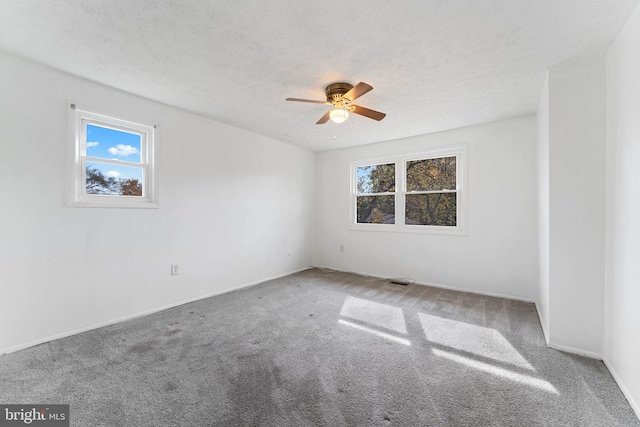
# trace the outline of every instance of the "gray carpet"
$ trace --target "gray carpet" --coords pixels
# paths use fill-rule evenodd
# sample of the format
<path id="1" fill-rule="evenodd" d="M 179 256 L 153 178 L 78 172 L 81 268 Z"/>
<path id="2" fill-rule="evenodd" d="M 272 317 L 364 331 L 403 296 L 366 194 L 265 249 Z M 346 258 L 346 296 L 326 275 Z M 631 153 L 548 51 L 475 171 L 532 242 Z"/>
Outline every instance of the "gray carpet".
<path id="1" fill-rule="evenodd" d="M 357 275 L 313 269 L 246 289 L 188 304 L 139 319 L 73 336 L 0 357 L 0 403 L 70 403 L 72 426 L 469 426 L 640 426 L 637 418 L 602 362 L 546 349 L 533 304 L 414 285 L 402 286 Z"/>

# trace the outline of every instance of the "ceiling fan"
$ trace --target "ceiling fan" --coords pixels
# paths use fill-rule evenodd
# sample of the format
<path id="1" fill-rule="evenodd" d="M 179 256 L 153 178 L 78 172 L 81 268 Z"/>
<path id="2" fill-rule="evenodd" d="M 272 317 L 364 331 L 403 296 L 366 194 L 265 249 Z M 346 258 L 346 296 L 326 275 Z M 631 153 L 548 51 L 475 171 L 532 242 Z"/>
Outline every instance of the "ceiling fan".
<path id="1" fill-rule="evenodd" d="M 373 87 L 363 82 L 361 82 L 354 86 L 347 83 L 340 82 L 328 85 L 325 90 L 327 101 L 322 101 L 294 98 L 286 98 L 286 101 L 305 102 L 326 105 L 331 105 L 334 107 L 325 113 L 315 124 L 324 124 L 330 119 L 336 123 L 342 123 L 349 117 L 349 113 L 354 113 L 360 115 L 379 121 L 384 118 L 387 114 L 356 105 L 351 103 L 356 99 L 365 94 L 373 89 Z"/>

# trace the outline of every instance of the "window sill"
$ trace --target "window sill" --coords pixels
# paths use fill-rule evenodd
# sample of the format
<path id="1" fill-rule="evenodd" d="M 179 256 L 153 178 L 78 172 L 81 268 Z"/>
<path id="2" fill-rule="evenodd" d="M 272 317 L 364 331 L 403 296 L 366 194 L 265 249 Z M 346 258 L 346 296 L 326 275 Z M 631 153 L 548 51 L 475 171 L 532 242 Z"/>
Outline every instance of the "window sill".
<path id="1" fill-rule="evenodd" d="M 348 229 L 351 231 L 363 231 L 386 232 L 404 233 L 423 234 L 448 235 L 463 236 L 467 236 L 467 231 L 462 227 L 420 226 L 389 224 L 351 224 Z"/>
<path id="2" fill-rule="evenodd" d="M 158 203 L 155 203 L 148 200 L 139 200 L 135 201 L 119 200 L 109 199 L 111 200 L 72 200 L 67 203 L 67 207 L 92 208 L 126 208 L 149 209 L 158 209 L 159 207 Z"/>

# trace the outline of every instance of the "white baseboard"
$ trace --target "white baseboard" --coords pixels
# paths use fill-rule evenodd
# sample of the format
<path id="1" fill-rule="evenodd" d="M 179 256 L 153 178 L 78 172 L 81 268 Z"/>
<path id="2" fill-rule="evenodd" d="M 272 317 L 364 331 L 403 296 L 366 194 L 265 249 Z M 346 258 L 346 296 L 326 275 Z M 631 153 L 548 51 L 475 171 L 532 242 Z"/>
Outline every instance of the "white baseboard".
<path id="1" fill-rule="evenodd" d="M 578 355 L 587 357 L 598 360 L 603 360 L 602 354 L 585 350 L 580 349 L 569 346 L 559 344 L 550 342 L 547 342 L 547 347 L 557 350 Z"/>
<path id="2" fill-rule="evenodd" d="M 486 296 L 501 298 L 535 304 L 535 301 L 531 299 L 517 296 L 473 290 L 457 287 L 417 281 L 407 278 L 391 277 L 367 273 L 357 271 L 337 269 L 337 268 L 314 265 L 315 268 L 355 274 L 386 280 L 400 279 L 409 281 L 409 282 L 424 286 L 428 286 L 448 290 L 463 292 Z"/>
<path id="3" fill-rule="evenodd" d="M 594 352 L 584 350 L 551 342 L 549 336 L 549 332 L 545 323 L 539 306 L 537 302 L 535 304 L 539 319 L 547 347 L 557 350 L 583 356 L 598 360 L 603 360 L 602 354 Z"/>
<path id="4" fill-rule="evenodd" d="M 70 336 L 107 326 L 116 324 L 155 313 L 179 306 L 211 297 L 228 293 L 250 287 L 268 281 L 280 278 L 306 270 L 312 267 L 305 267 L 300 269 L 279 275 L 258 280 L 222 290 L 159 307 L 154 308 L 140 312 L 76 329 L 60 333 L 36 340 L 1 349 L 0 350 L 0 355 L 12 353 L 21 350 L 41 344 Z"/>
<path id="5" fill-rule="evenodd" d="M 540 323 L 544 338 L 547 345 L 548 346 L 550 341 L 549 340 L 549 334 L 547 328 L 547 326 L 542 315 L 539 305 L 536 301 L 534 304 L 535 304 L 536 309 L 539 319 L 539 323 Z"/>
<path id="6" fill-rule="evenodd" d="M 620 376 L 606 357 L 603 357 L 603 362 L 609 371 L 619 387 L 638 418 L 640 421 L 640 405 L 635 400 L 628 389 Z"/>

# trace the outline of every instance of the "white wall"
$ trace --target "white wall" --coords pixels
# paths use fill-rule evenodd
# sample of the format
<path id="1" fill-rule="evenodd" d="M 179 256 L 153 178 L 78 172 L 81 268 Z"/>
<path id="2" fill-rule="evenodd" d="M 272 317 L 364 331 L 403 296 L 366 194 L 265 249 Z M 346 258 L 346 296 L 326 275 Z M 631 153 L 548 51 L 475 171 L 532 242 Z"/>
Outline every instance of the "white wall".
<path id="1" fill-rule="evenodd" d="M 608 52 L 606 63 L 607 67 L 607 188 L 605 322 L 604 360 L 636 412 L 640 416 L 640 199 L 640 8 L 638 7 Z"/>
<path id="2" fill-rule="evenodd" d="M 606 68 L 603 55 L 574 59 L 549 69 L 549 305 L 548 336 L 549 344 L 554 347 L 601 358 L 603 341 L 604 255 L 604 219 L 606 112 Z"/>
<path id="3" fill-rule="evenodd" d="M 0 58 L 0 193 L 2 197 L 0 220 L 0 352 L 11 351 L 50 338 L 298 270 L 312 264 L 315 171 L 314 153 L 262 137 L 2 54 Z M 155 209 L 66 208 L 67 100 L 159 124 L 160 209 Z M 179 263 L 181 275 L 170 277 L 171 263 Z"/>
<path id="4" fill-rule="evenodd" d="M 538 236 L 539 282 L 537 304 L 541 325 L 547 340 L 549 336 L 549 298 L 550 288 L 549 265 L 550 261 L 549 256 L 549 134 L 549 75 L 547 71 L 539 102 L 537 112 L 538 160 L 538 169 L 537 173 L 538 181 Z"/>
<path id="5" fill-rule="evenodd" d="M 317 265 L 387 277 L 410 278 L 423 283 L 531 300 L 535 300 L 537 293 L 536 120 L 534 115 L 433 134 L 345 149 L 317 153 Z M 467 142 L 468 235 L 464 236 L 349 230 L 349 202 L 350 162 L 427 151 L 428 149 Z M 341 243 L 346 248 L 342 254 L 339 250 Z"/>

